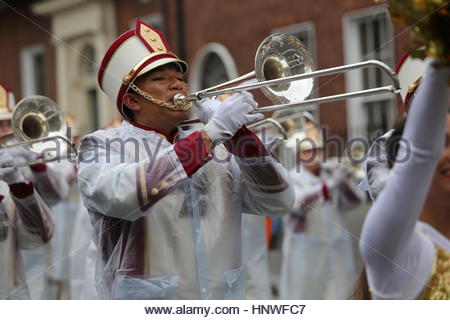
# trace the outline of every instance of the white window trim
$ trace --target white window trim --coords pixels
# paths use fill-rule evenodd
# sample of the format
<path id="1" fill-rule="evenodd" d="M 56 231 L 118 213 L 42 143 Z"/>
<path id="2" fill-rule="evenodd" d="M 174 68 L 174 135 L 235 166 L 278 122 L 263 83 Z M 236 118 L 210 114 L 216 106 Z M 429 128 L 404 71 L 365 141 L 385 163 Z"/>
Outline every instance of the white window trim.
<path id="1" fill-rule="evenodd" d="M 209 53 L 214 53 L 219 56 L 223 63 L 229 79 L 233 79 L 238 77 L 238 73 L 236 65 L 234 60 L 231 54 L 227 48 L 223 45 L 219 43 L 209 43 L 201 48 L 196 55 L 191 64 L 188 82 L 189 82 L 190 91 L 195 92 L 200 90 L 201 82 L 201 76 L 205 58 Z"/>
<path id="2" fill-rule="evenodd" d="M 359 54 L 361 51 L 359 45 L 359 41 L 355 41 L 358 37 L 357 30 L 354 26 L 353 20 L 387 11 L 387 5 L 381 5 L 368 8 L 361 9 L 344 14 L 342 19 L 344 50 L 344 63 L 348 64 L 360 62 Z M 366 137 L 366 133 L 361 129 L 367 126 L 367 118 L 363 108 L 361 107 L 363 102 L 374 100 L 379 100 L 384 98 L 389 99 L 395 99 L 394 95 L 389 94 L 349 99 L 346 101 L 347 109 L 347 131 L 349 139 L 357 137 Z M 357 70 L 345 72 L 346 92 L 361 90 L 362 77 L 362 73 Z M 393 29 L 391 24 L 388 24 L 388 38 L 393 40 Z M 394 42 L 390 41 L 389 45 L 392 57 L 395 57 L 394 48 Z M 391 117 L 395 117 L 395 110 L 392 111 Z"/>
<path id="3" fill-rule="evenodd" d="M 38 53 L 42 53 L 45 57 L 45 46 L 42 44 L 32 45 L 21 50 L 20 56 L 21 66 L 21 76 L 22 96 L 25 97 L 37 94 L 36 89 L 34 81 L 35 77 L 35 70 L 33 64 L 33 56 Z"/>

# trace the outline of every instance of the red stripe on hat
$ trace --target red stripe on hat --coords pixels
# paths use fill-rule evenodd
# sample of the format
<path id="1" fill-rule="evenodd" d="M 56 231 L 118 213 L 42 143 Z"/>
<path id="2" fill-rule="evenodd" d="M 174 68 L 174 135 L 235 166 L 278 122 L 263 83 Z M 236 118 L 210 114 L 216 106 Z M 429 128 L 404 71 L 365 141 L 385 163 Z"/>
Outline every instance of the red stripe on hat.
<path id="1" fill-rule="evenodd" d="M 409 90 L 405 96 L 405 97 L 403 105 L 403 111 L 407 113 L 408 112 L 413 99 L 416 91 L 420 85 L 420 81 L 410 92 Z"/>
<path id="2" fill-rule="evenodd" d="M 12 89 L 11 89 L 8 87 L 0 83 L 0 87 L 1 85 L 5 90 L 7 92 L 13 93 Z"/>
<path id="3" fill-rule="evenodd" d="M 135 35 L 135 30 L 130 30 L 124 33 L 111 44 L 102 60 L 99 70 L 98 75 L 98 84 L 103 91 L 103 87 L 102 82 L 104 73 L 109 62 L 111 58 L 116 51 L 122 44 L 124 41 L 130 38 Z"/>

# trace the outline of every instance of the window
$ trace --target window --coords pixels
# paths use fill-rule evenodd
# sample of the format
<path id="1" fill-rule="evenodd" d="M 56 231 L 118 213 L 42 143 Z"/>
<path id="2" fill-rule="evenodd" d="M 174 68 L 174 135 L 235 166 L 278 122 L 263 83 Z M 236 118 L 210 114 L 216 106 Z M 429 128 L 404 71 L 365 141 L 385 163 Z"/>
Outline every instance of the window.
<path id="1" fill-rule="evenodd" d="M 279 28 L 272 30 L 272 33 L 285 33 L 293 35 L 297 38 L 303 43 L 311 57 L 316 66 L 317 64 L 316 53 L 315 32 L 315 27 L 313 22 L 307 21 L 304 22 Z M 302 118 L 302 113 L 304 110 L 296 109 L 298 110 L 292 110 L 287 113 L 283 111 L 275 111 L 273 115 L 274 118 L 285 120 L 287 115 L 292 118 L 295 122 L 294 128 L 301 127 L 299 122 Z M 319 110 L 318 105 L 311 105 L 308 109 L 311 113 L 317 122 L 319 122 Z M 313 97 L 317 97 L 317 89 L 313 88 L 313 89 L 309 97 L 305 98 L 308 99 Z M 313 69 L 316 69 L 315 65 L 314 67 Z M 315 86 L 317 83 L 315 81 Z"/>
<path id="2" fill-rule="evenodd" d="M 190 91 L 193 92 L 213 86 L 235 78 L 238 76 L 236 66 L 233 58 L 226 47 L 218 43 L 210 43 L 201 48 L 191 64 L 189 79 Z"/>
<path id="3" fill-rule="evenodd" d="M 21 51 L 21 67 L 22 89 L 22 94 L 24 97 L 32 95 L 46 95 L 46 86 L 45 79 L 46 79 L 44 45 L 36 45 L 31 47 L 26 48 Z"/>
<path id="4" fill-rule="evenodd" d="M 204 59 L 201 77 L 201 89 L 208 88 L 220 84 L 229 80 L 224 64 L 219 55 L 214 52 L 209 52 Z"/>
<path id="5" fill-rule="evenodd" d="M 92 75 L 96 73 L 96 65 L 95 58 L 96 60 L 95 50 L 93 46 L 89 44 L 82 49 L 80 59 L 81 72 L 85 75 Z"/>
<path id="6" fill-rule="evenodd" d="M 72 100 L 75 101 L 79 101 L 80 105 L 79 107 L 82 114 L 76 116 L 81 118 L 79 120 L 88 131 L 93 131 L 98 129 L 101 121 L 101 117 L 98 98 L 98 89 L 96 81 L 97 69 L 96 59 L 97 61 L 96 51 L 94 45 L 94 40 L 90 38 L 80 39 L 79 43 L 73 43 L 72 46 L 79 48 L 80 56 L 73 56 L 78 59 L 78 63 L 75 67 L 75 71 L 73 77 L 73 83 L 72 87 L 74 96 Z"/>
<path id="7" fill-rule="evenodd" d="M 87 97 L 88 106 L 90 114 L 90 118 L 91 122 L 90 127 L 94 129 L 92 130 L 97 130 L 99 127 L 99 112 L 98 107 L 97 90 L 94 88 L 86 91 Z"/>
<path id="8" fill-rule="evenodd" d="M 315 40 L 315 28 L 313 22 L 303 22 L 301 23 L 292 25 L 280 28 L 274 29 L 271 33 L 287 33 L 292 35 L 298 38 L 305 46 L 310 54 L 311 57 L 316 64 L 316 57 L 315 50 L 316 52 L 315 45 L 316 47 Z"/>
<path id="9" fill-rule="evenodd" d="M 392 33 L 390 19 L 388 14 L 384 7 L 377 7 L 367 10 L 347 15 L 344 20 L 346 63 L 352 63 L 374 59 L 381 61 L 392 67 L 394 63 L 394 53 L 391 45 Z M 389 94 L 363 97 L 359 99 L 352 99 L 347 101 L 349 126 L 349 137 L 359 136 L 370 139 L 390 129 L 394 122 L 396 114 L 395 97 Z M 378 68 L 370 67 L 346 73 L 346 79 L 348 91 L 354 91 L 390 85 L 393 83 L 388 76 Z"/>

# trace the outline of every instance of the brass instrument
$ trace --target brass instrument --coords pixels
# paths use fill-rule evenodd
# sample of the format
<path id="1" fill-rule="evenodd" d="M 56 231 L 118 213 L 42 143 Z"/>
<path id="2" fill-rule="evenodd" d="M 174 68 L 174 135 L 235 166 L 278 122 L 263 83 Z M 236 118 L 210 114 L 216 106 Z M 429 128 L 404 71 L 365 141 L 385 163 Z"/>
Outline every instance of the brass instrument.
<path id="1" fill-rule="evenodd" d="M 250 129 L 254 129 L 259 127 L 263 127 L 267 125 L 268 124 L 273 126 L 278 129 L 279 133 L 282 135 L 284 140 L 288 139 L 288 135 L 286 131 L 280 123 L 276 120 L 272 118 L 266 118 L 260 121 L 256 122 L 255 122 L 247 126 Z"/>
<path id="2" fill-rule="evenodd" d="M 16 167 L 32 165 L 38 163 L 55 161 L 66 158 L 70 158 L 77 154 L 76 150 L 69 139 L 65 136 L 67 127 L 63 114 L 54 101 L 44 96 L 31 96 L 21 100 L 14 109 L 11 121 L 12 132 L 0 136 L 0 143 L 2 143 L 0 150 L 19 147 L 24 147 L 33 152 L 40 154 L 42 158 L 22 164 L 16 166 Z M 58 150 L 60 154 L 67 154 L 65 155 L 56 157 L 49 152 L 43 154 L 44 150 L 55 149 L 58 145 L 57 140 L 62 140 L 65 144 Z M 12 144 L 4 144 L 14 138 L 18 141 Z"/>
<path id="3" fill-rule="evenodd" d="M 375 95 L 385 93 L 398 93 L 400 89 L 399 81 L 395 73 L 385 64 L 376 60 L 372 60 L 346 65 L 321 70 L 313 71 L 313 64 L 310 55 L 300 40 L 289 34 L 273 34 L 263 41 L 256 52 L 255 61 L 255 71 L 249 73 L 233 80 L 224 83 L 186 96 L 180 94 L 174 95 L 174 104 L 181 105 L 193 101 L 225 94 L 231 94 L 242 91 L 257 89 L 262 89 L 263 93 L 276 105 L 257 108 L 256 112 L 268 112 L 303 107 L 302 110 L 313 110 L 312 105 L 316 104 L 336 101 L 364 96 Z M 348 71 L 354 69 L 368 68 L 375 67 L 386 73 L 392 81 L 392 85 L 367 89 L 358 91 L 310 99 L 307 99 L 313 88 L 314 78 Z M 248 83 L 224 89 L 219 88 L 238 84 L 243 81 L 251 81 Z M 199 122 L 199 119 L 189 120 L 184 124 Z"/>

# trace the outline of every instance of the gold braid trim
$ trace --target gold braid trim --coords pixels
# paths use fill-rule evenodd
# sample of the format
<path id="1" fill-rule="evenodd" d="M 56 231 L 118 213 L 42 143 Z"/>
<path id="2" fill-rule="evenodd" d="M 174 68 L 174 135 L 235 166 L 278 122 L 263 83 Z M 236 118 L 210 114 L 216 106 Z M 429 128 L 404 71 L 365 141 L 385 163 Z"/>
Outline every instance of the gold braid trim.
<path id="1" fill-rule="evenodd" d="M 151 95 L 137 87 L 133 82 L 130 86 L 133 90 L 142 96 L 149 101 L 160 106 L 168 108 L 175 111 L 184 111 L 188 110 L 192 106 L 192 102 L 188 102 L 183 105 L 178 105 L 167 103 L 161 100 L 155 98 L 151 96 Z"/>
<path id="2" fill-rule="evenodd" d="M 435 259 L 431 276 L 425 291 L 420 299 L 435 300 L 450 300 L 450 252 L 447 251 L 439 247 L 437 247 Z"/>

